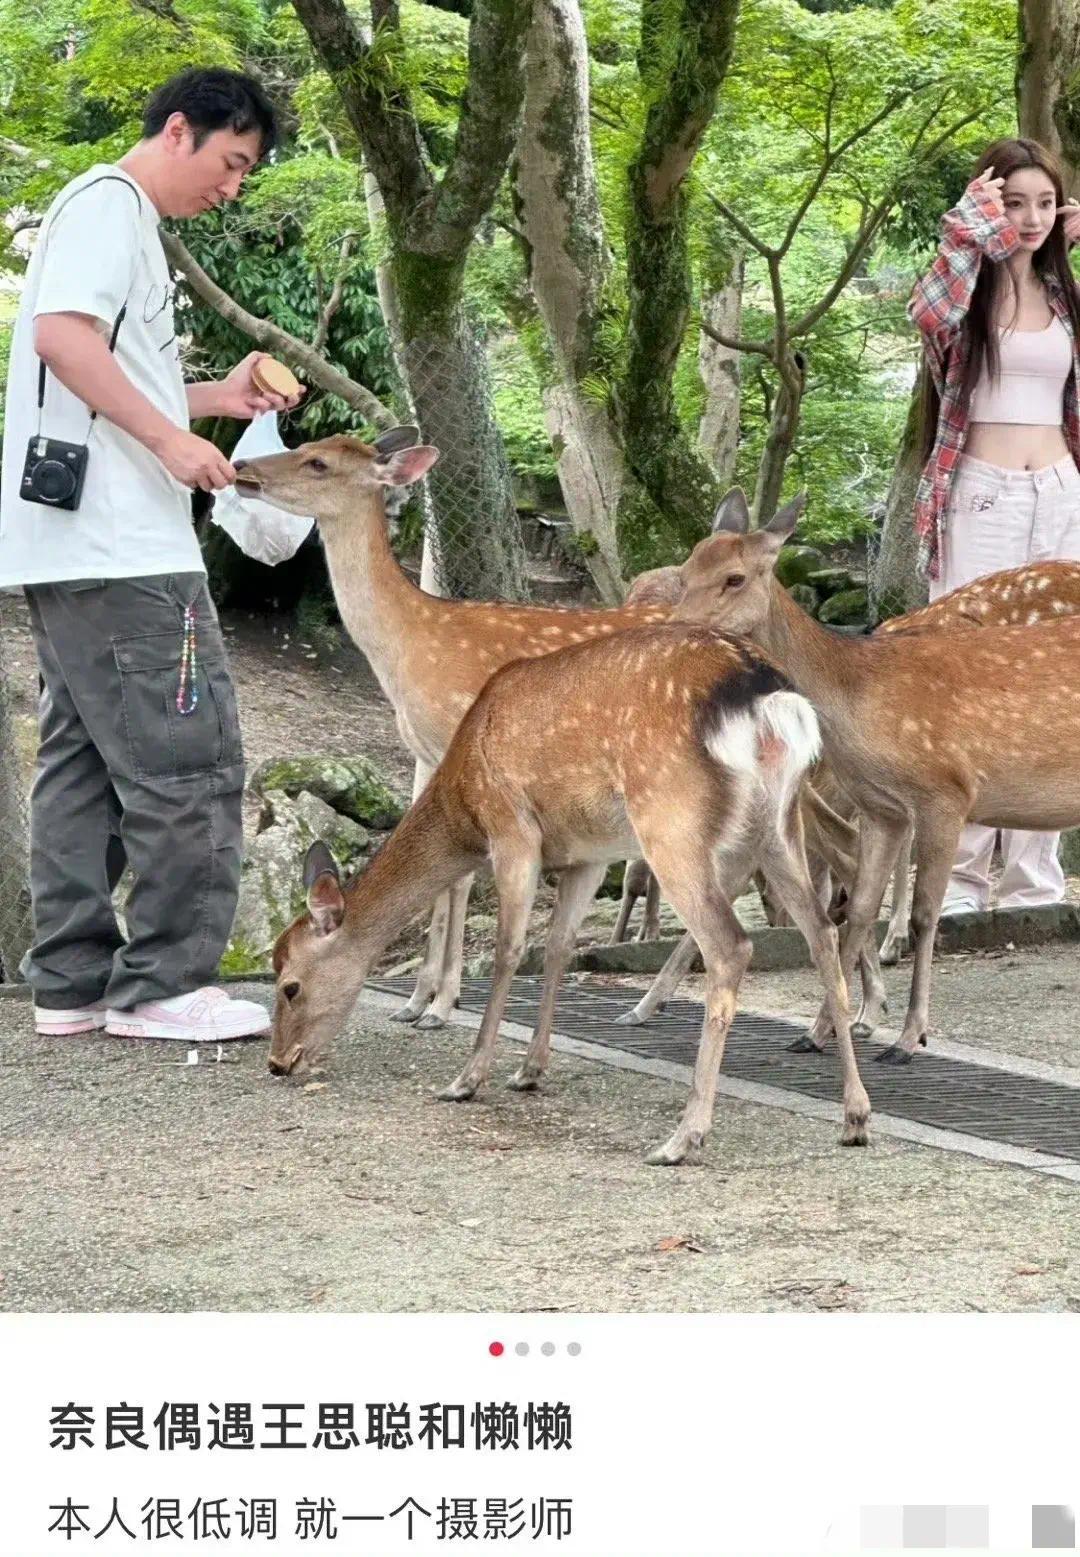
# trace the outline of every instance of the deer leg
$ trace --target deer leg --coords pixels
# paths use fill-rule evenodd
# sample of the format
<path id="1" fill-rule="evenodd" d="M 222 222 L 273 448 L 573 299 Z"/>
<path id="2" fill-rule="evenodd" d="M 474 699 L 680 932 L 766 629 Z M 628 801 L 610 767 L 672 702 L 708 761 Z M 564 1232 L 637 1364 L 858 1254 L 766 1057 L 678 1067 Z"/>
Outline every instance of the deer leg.
<path id="1" fill-rule="evenodd" d="M 805 851 L 842 885 L 849 897 L 854 885 L 858 868 L 856 851 L 859 846 L 859 834 L 849 821 L 838 814 L 817 793 L 811 784 L 805 783 L 801 792 L 800 814 L 806 837 Z M 865 1037 L 872 1033 L 887 1010 L 887 999 L 874 936 L 872 931 L 863 941 L 858 954 L 863 999 L 853 1029 L 856 1036 Z M 804 1050 L 808 1046 L 800 1039 L 799 1047 Z M 815 1038 L 820 1036 L 815 1027 Z"/>
<path id="2" fill-rule="evenodd" d="M 399 1022 L 416 1023 L 427 1010 L 439 987 L 446 954 L 447 934 L 451 910 L 451 892 L 439 893 L 436 899 L 432 918 L 430 923 L 424 956 L 413 992 L 406 1004 L 394 1013 L 391 1019 Z M 443 1025 L 436 1021 L 435 1026 Z"/>
<path id="3" fill-rule="evenodd" d="M 859 834 L 859 859 L 854 881 L 849 891 L 846 919 L 841 932 L 840 955 L 844 985 L 849 986 L 863 946 L 873 931 L 890 868 L 906 825 L 906 819 L 878 816 L 872 818 L 864 813 Z M 822 1051 L 833 1029 L 826 1001 L 808 1034 L 788 1047 L 797 1052 Z"/>
<path id="4" fill-rule="evenodd" d="M 877 1056 L 882 1063 L 900 1065 L 910 1063 L 917 1048 L 926 1045 L 929 1025 L 929 1001 L 934 943 L 939 916 L 957 848 L 964 817 L 942 810 L 920 813 L 915 838 L 916 875 L 912 905 L 911 922 L 914 938 L 914 966 L 908 1010 L 900 1040 Z"/>
<path id="5" fill-rule="evenodd" d="M 894 868 L 892 914 L 880 952 L 880 962 L 889 965 L 897 963 L 903 951 L 907 949 L 910 937 L 911 884 L 910 871 L 912 860 L 912 833 L 909 829 Z"/>
<path id="6" fill-rule="evenodd" d="M 404 1006 L 392 1014 L 391 1020 L 404 1023 L 415 1023 L 427 1009 L 439 985 L 445 956 L 447 927 L 450 913 L 450 894 L 444 891 L 435 900 L 424 954 L 412 995 Z M 414 803 L 430 780 L 433 768 L 417 757 L 414 770 L 412 797 Z"/>
<path id="7" fill-rule="evenodd" d="M 734 1015 L 739 985 L 752 955 L 752 944 L 720 886 L 717 871 L 705 848 L 691 855 L 670 845 L 649 855 L 664 895 L 691 929 L 686 939 L 701 946 L 706 970 L 705 1012 L 689 1097 L 681 1119 L 670 1138 L 645 1156 L 649 1165 L 674 1166 L 700 1151 L 713 1121 L 716 1088 L 727 1035 Z"/>
<path id="8" fill-rule="evenodd" d="M 771 884 L 785 904 L 794 922 L 806 939 L 814 964 L 825 990 L 825 1005 L 836 1040 L 842 1078 L 843 1126 L 841 1140 L 844 1145 L 867 1145 L 870 1103 L 859 1073 L 852 1037 L 847 990 L 841 969 L 838 946 L 838 934 L 816 892 L 807 870 L 801 839 L 779 839 L 762 859 Z"/>
<path id="9" fill-rule="evenodd" d="M 645 894 L 645 906 L 643 920 L 636 938 L 637 942 L 646 942 L 659 939 L 660 933 L 659 909 L 660 905 L 660 889 L 654 873 L 648 870 L 648 882 Z"/>
<path id="10" fill-rule="evenodd" d="M 512 852 L 502 845 L 493 862 L 499 905 L 494 966 L 490 993 L 472 1054 L 461 1073 L 451 1085 L 437 1095 L 443 1101 L 465 1101 L 472 1098 L 490 1073 L 498 1031 L 504 1012 L 512 981 L 524 951 L 529 915 L 535 896 L 539 877 L 540 857 L 538 840 L 522 840 Z"/>
<path id="11" fill-rule="evenodd" d="M 633 862 L 629 861 L 625 865 L 622 893 L 618 917 L 608 943 L 613 946 L 621 943 L 627 939 L 627 931 L 629 922 L 638 894 L 635 888 L 636 884 L 633 875 Z"/>
<path id="12" fill-rule="evenodd" d="M 543 985 L 536 1024 L 524 1061 L 509 1083 L 510 1089 L 522 1091 L 534 1090 L 547 1067 L 557 994 L 568 961 L 575 944 L 576 933 L 607 869 L 604 864 L 585 864 L 566 869 L 560 874 L 554 908 L 546 943 Z"/>
<path id="13" fill-rule="evenodd" d="M 437 1029 L 445 1026 L 459 1002 L 464 959 L 464 936 L 467 905 L 474 877 L 470 874 L 464 877 L 446 893 L 447 909 L 442 942 L 442 963 L 430 1005 L 422 1012 L 415 1024 L 418 1029 Z"/>
<path id="14" fill-rule="evenodd" d="M 668 999 L 674 995 L 682 979 L 689 970 L 698 947 L 692 934 L 687 932 L 671 954 L 653 983 L 635 1006 L 615 1019 L 617 1025 L 639 1025 L 649 1020 L 652 1015 L 663 1008 Z"/>

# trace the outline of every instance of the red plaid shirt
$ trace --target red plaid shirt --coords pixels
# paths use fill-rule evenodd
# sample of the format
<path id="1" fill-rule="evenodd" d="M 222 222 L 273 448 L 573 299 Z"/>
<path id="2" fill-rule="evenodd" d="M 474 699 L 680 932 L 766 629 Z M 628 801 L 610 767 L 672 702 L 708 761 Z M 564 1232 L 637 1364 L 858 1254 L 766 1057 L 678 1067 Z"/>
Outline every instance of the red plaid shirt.
<path id="1" fill-rule="evenodd" d="M 943 217 L 940 250 L 929 272 L 917 283 L 907 310 L 922 335 L 928 367 L 941 400 L 934 447 L 922 473 L 915 502 L 915 526 L 919 541 L 919 568 L 933 578 L 938 578 L 951 480 L 966 439 L 969 422 L 969 406 L 961 393 L 967 354 L 963 326 L 983 259 L 998 263 L 1019 249 L 1021 239 L 997 199 L 976 180 L 968 187 L 958 205 Z M 1049 304 L 1073 339 L 1074 367 L 1065 387 L 1063 403 L 1063 431 L 1072 456 L 1080 466 L 1080 414 L 1076 386 L 1080 375 L 1080 344 L 1073 337 L 1072 319 L 1056 277 L 1045 277 Z"/>

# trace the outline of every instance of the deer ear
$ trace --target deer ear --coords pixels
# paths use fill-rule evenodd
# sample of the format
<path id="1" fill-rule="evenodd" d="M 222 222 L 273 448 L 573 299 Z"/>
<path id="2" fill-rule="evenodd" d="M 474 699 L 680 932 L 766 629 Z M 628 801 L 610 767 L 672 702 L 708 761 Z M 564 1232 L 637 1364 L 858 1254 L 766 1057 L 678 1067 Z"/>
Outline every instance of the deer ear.
<path id="1" fill-rule="evenodd" d="M 420 435 L 418 427 L 414 425 L 400 425 L 383 432 L 374 439 L 373 446 L 381 456 L 387 457 L 403 449 L 410 448 L 418 443 Z"/>
<path id="2" fill-rule="evenodd" d="M 309 847 L 303 869 L 303 882 L 307 892 L 307 905 L 314 925 L 320 935 L 327 935 L 339 928 L 344 917 L 345 906 L 337 863 L 326 844 L 318 839 Z"/>
<path id="3" fill-rule="evenodd" d="M 736 487 L 730 490 L 721 500 L 716 509 L 711 527 L 713 533 L 724 532 L 739 534 L 747 534 L 750 516 L 746 497 L 741 488 Z"/>
<path id="4" fill-rule="evenodd" d="M 377 482 L 390 486 L 408 486 L 423 477 L 439 458 L 439 451 L 434 446 L 418 445 L 405 448 L 391 454 L 387 457 L 377 456 L 371 472 Z"/>
<path id="5" fill-rule="evenodd" d="M 777 535 L 785 539 L 793 533 L 806 507 L 807 496 L 805 489 L 776 514 L 762 529 L 769 534 Z"/>

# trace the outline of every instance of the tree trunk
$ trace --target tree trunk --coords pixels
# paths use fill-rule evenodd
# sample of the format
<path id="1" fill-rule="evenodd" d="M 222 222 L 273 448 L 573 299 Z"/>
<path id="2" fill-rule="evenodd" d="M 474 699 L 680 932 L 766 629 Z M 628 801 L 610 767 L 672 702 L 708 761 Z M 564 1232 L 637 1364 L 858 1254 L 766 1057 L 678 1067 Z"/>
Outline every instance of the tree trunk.
<path id="1" fill-rule="evenodd" d="M 1019 0 L 1019 27 L 1021 43 L 1017 77 L 1018 115 L 1021 134 L 1042 142 L 1064 162 L 1066 175 L 1066 195 L 1080 196 L 1080 0 Z"/>
<path id="2" fill-rule="evenodd" d="M 887 498 L 880 542 L 869 572 L 869 588 L 872 620 L 877 621 L 921 607 L 927 601 L 927 586 L 917 570 L 917 540 L 914 527 L 914 505 L 916 490 L 923 463 L 920 432 L 921 383 L 917 380 L 913 390 L 903 435 Z"/>
<path id="3" fill-rule="evenodd" d="M 706 391 L 706 403 L 698 433 L 698 447 L 714 472 L 720 489 L 726 489 L 733 481 L 737 450 L 741 400 L 741 354 L 722 345 L 702 330 L 700 334 L 698 353 L 699 369 Z M 742 297 L 746 257 L 740 252 L 735 255 L 727 283 L 708 294 L 701 303 L 704 322 L 728 338 L 738 338 L 741 333 Z"/>
<path id="4" fill-rule="evenodd" d="M 523 600 L 526 594 L 524 550 L 505 449 L 493 415 L 485 354 L 461 304 L 460 277 L 443 291 L 447 269 L 440 260 L 421 255 L 398 255 L 391 264 L 403 335 L 397 351 L 424 439 L 440 449 L 440 457 L 427 479 L 431 505 L 429 536 L 440 593 L 459 598 Z M 441 290 L 446 306 L 435 305 Z"/>
<path id="5" fill-rule="evenodd" d="M 544 393 L 545 419 L 556 457 L 563 497 L 586 562 L 603 600 L 613 604 L 622 599 L 622 579 L 616 532 L 616 513 L 624 482 L 623 454 L 606 408 L 582 395 L 578 386 L 593 367 L 598 314 L 610 264 L 603 227 L 589 129 L 589 82 L 587 44 L 579 0 L 536 0 L 528 39 L 524 115 L 513 171 L 516 214 L 524 238 L 529 282 L 551 346 L 557 379 Z"/>
<path id="6" fill-rule="evenodd" d="M 7 688 L 0 671 L 0 957 L 4 982 L 16 982 L 20 962 L 32 941 L 28 856 L 29 848 L 27 802 L 19 768 L 16 740 Z"/>
<path id="7" fill-rule="evenodd" d="M 650 537 L 655 547 L 652 562 L 678 561 L 706 530 L 719 494 L 715 478 L 682 429 L 674 407 L 673 377 L 688 318 L 692 294 L 688 238 L 688 176 L 711 120 L 733 49 L 738 0 L 685 0 L 676 8 L 661 0 L 643 0 L 638 65 L 648 109 L 640 146 L 628 172 L 627 267 L 629 318 L 627 366 L 619 387 L 618 410 L 629 466 L 654 506 Z M 646 515 L 636 497 L 625 495 L 619 518 L 621 552 L 626 557 L 642 546 L 641 524 Z"/>
<path id="8" fill-rule="evenodd" d="M 773 403 L 769 429 L 759 465 L 752 509 L 752 522 L 756 528 L 773 518 L 778 506 L 786 467 L 798 430 L 805 379 L 805 360 L 800 352 L 790 350 Z"/>

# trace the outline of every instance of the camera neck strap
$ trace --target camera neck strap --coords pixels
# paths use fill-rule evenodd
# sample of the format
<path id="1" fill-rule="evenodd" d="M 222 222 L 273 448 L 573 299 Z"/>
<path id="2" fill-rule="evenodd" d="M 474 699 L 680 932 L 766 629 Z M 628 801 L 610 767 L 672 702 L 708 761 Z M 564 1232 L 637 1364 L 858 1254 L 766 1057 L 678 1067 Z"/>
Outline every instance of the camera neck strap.
<path id="1" fill-rule="evenodd" d="M 69 196 L 69 201 L 98 183 L 106 181 L 113 181 L 121 183 L 131 191 L 137 202 L 140 214 L 142 210 L 142 198 L 130 180 L 117 174 L 105 174 L 87 184 Z M 43 416 L 47 370 L 45 361 L 39 358 L 38 387 L 38 416 L 37 435 L 40 439 Z M 110 353 L 114 352 L 120 328 L 126 315 L 128 299 L 126 297 L 112 325 L 108 349 Z M 90 412 L 87 434 L 87 439 L 98 414 L 96 409 Z M 48 234 L 44 240 L 48 243 Z M 63 209 L 62 205 L 56 214 Z"/>
<path id="2" fill-rule="evenodd" d="M 38 417 L 37 436 L 41 437 L 41 426 L 43 415 L 47 368 L 43 359 L 39 359 L 38 390 Z M 126 300 L 116 317 L 111 332 L 108 349 L 110 353 L 114 352 L 119 331 L 127 311 L 127 305 Z M 89 420 L 87 436 L 98 414 L 96 409 L 91 411 Z"/>

